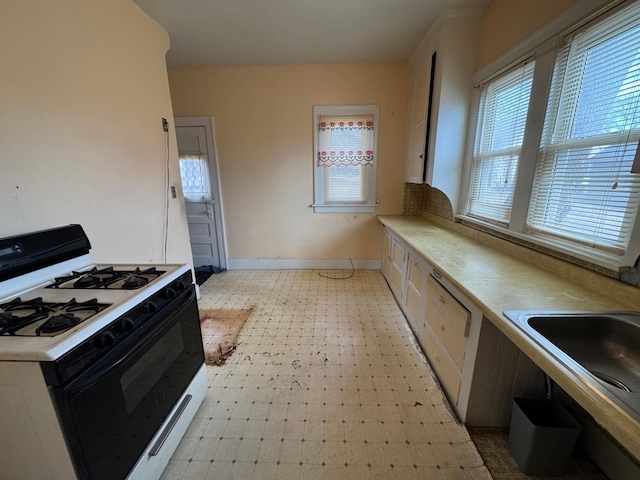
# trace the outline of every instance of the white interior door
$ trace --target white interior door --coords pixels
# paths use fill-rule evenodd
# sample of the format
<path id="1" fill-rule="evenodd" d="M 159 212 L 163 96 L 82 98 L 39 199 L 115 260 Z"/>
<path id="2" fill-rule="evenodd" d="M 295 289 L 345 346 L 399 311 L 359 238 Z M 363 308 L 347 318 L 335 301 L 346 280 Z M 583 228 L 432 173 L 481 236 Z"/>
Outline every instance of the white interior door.
<path id="1" fill-rule="evenodd" d="M 219 180 L 213 135 L 213 126 L 210 118 L 176 118 L 176 133 L 183 189 L 194 267 L 209 266 L 227 268 L 223 227 Z"/>

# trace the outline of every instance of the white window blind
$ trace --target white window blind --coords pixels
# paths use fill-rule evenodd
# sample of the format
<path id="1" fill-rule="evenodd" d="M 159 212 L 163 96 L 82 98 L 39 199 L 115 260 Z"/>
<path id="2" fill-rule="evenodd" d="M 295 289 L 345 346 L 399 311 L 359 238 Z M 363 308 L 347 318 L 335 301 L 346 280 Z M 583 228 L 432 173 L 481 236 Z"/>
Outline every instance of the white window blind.
<path id="1" fill-rule="evenodd" d="M 210 183 L 208 167 L 206 155 L 202 154 L 180 154 L 179 159 L 179 164 L 183 190 L 185 199 L 191 201 L 208 201 L 212 199 L 210 188 Z"/>
<path id="2" fill-rule="evenodd" d="M 512 204 L 519 157 L 523 139 L 531 90 L 534 67 L 532 60 L 489 82 L 481 87 L 480 100 L 472 162 L 471 179 L 467 209 L 468 214 L 505 224 L 509 222 Z"/>
<path id="3" fill-rule="evenodd" d="M 335 116 L 320 116 L 318 124 L 318 148 L 317 157 L 318 167 L 324 168 L 324 203 L 365 203 L 367 199 L 367 170 L 373 166 L 375 138 L 374 133 L 374 115 L 337 115 Z"/>
<path id="4" fill-rule="evenodd" d="M 558 53 L 551 88 L 527 221 L 527 227 L 531 230 L 571 239 L 598 249 L 620 254 L 625 252 L 637 212 L 640 195 L 640 175 L 630 173 L 640 137 L 640 5 L 636 4 L 574 35 Z"/>

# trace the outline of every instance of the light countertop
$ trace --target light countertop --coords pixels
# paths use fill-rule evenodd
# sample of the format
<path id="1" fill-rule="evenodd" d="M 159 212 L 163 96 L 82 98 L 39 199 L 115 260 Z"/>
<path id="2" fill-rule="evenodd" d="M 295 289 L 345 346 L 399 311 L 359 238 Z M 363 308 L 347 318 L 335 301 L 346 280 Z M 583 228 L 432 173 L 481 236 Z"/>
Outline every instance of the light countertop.
<path id="1" fill-rule="evenodd" d="M 472 238 L 453 229 L 466 229 L 451 223 L 453 230 L 421 216 L 379 216 L 378 220 L 411 247 L 467 297 L 476 304 L 483 314 L 555 381 L 558 385 L 583 407 L 600 425 L 611 433 L 635 458 L 640 459 L 640 421 L 629 416 L 613 403 L 589 388 L 568 369 L 551 358 L 512 322 L 501 313 L 506 310 L 640 311 L 640 290 L 599 274 L 559 261 L 548 262 L 538 252 L 516 256 L 506 253 L 500 248 L 503 243 L 509 249 L 507 242 L 489 239 L 484 233 Z"/>

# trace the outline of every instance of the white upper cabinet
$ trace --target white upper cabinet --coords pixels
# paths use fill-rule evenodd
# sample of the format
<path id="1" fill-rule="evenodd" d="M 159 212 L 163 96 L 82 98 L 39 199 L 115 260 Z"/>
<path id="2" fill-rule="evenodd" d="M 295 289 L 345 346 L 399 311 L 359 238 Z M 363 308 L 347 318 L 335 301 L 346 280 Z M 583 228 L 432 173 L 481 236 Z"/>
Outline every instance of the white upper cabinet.
<path id="1" fill-rule="evenodd" d="M 411 67 L 411 85 L 407 129 L 407 156 L 405 164 L 405 183 L 425 183 L 444 192 L 451 202 L 455 213 L 457 207 L 462 173 L 469 114 L 478 49 L 481 34 L 483 9 L 446 11 L 427 34 L 410 59 Z"/>

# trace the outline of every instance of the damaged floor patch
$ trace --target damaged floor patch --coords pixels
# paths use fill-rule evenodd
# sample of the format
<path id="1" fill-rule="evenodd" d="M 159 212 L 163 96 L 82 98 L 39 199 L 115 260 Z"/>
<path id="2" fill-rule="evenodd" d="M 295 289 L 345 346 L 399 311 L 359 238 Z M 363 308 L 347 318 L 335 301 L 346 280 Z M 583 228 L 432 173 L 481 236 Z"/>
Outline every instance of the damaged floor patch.
<path id="1" fill-rule="evenodd" d="M 253 310 L 253 308 L 248 309 L 224 310 L 200 309 L 200 321 L 204 347 L 205 357 L 205 363 L 208 365 L 222 365 L 235 349 L 237 345 L 237 338 L 246 321 Z"/>

